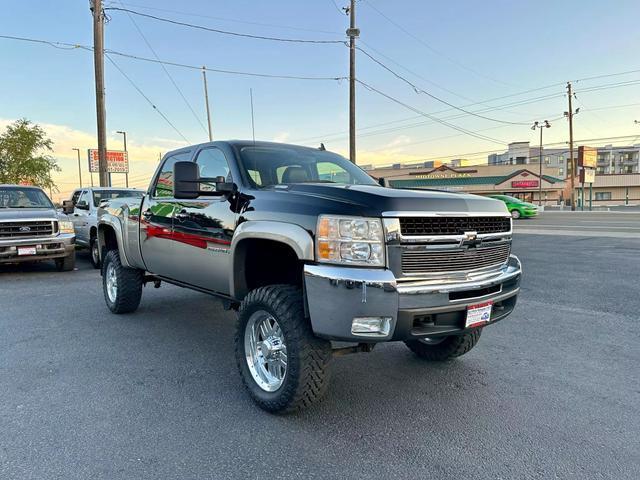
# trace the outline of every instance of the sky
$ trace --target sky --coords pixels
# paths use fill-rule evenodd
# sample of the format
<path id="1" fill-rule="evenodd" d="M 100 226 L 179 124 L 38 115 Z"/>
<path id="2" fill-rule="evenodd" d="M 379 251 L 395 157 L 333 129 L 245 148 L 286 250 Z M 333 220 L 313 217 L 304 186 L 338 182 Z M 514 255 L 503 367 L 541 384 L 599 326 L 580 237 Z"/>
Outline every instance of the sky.
<path id="1" fill-rule="evenodd" d="M 455 158 L 485 161 L 488 151 L 502 152 L 511 141 L 538 141 L 538 133 L 529 129 L 532 121 L 552 120 L 552 127 L 544 131 L 544 143 L 561 145 L 568 139 L 568 126 L 562 115 L 567 108 L 566 81 L 572 81 L 576 93 L 574 134 L 577 140 L 624 137 L 590 144 L 627 144 L 640 141 L 640 87 L 639 28 L 640 4 L 637 0 L 491 1 L 358 0 L 355 20 L 362 33 L 357 46 L 411 83 L 407 83 L 361 52 L 356 53 L 357 78 L 378 91 L 357 85 L 358 164 L 364 165 Z M 326 80 L 279 79 L 211 72 L 207 73 L 214 139 L 251 138 L 250 88 L 253 92 L 256 138 L 317 146 L 323 141 L 327 149 L 348 155 L 348 82 L 340 78 L 349 75 L 349 51 L 343 43 L 304 43 L 271 41 L 222 34 L 170 24 L 117 10 L 107 10 L 109 21 L 105 28 L 105 49 L 136 56 L 215 69 L 275 75 L 330 78 Z M 88 180 L 86 149 L 97 147 L 93 58 L 91 51 L 0 38 L 0 130 L 16 119 L 24 117 L 44 127 L 56 145 L 53 153 L 63 170 L 54 176 L 59 189 L 53 199 L 67 198 L 79 182 L 75 147 L 82 149 L 83 182 Z M 207 140 L 202 74 L 199 70 L 166 65 L 167 75 L 161 65 L 111 54 L 105 62 L 108 149 L 122 149 L 122 136 L 114 132 L 126 130 L 131 163 L 130 184 L 144 188 L 163 153 L 178 147 Z M 107 0 L 104 7 L 116 7 L 217 29 L 259 36 L 322 41 L 344 41 L 349 19 L 340 10 L 348 0 L 223 1 Z M 88 0 L 1 0 L 0 35 L 21 37 L 86 46 L 92 46 L 92 23 Z M 124 175 L 113 175 L 114 186 L 124 185 Z"/>

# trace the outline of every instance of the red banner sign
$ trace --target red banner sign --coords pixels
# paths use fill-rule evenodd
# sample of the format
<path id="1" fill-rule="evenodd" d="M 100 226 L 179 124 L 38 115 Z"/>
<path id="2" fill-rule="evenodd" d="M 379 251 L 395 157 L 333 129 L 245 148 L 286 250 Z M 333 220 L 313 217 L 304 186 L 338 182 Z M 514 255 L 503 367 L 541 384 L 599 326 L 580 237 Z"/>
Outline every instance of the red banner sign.
<path id="1" fill-rule="evenodd" d="M 511 187 L 514 188 L 531 188 L 538 187 L 539 185 L 539 181 L 537 180 L 521 180 L 517 181 L 512 181 L 511 183 Z"/>

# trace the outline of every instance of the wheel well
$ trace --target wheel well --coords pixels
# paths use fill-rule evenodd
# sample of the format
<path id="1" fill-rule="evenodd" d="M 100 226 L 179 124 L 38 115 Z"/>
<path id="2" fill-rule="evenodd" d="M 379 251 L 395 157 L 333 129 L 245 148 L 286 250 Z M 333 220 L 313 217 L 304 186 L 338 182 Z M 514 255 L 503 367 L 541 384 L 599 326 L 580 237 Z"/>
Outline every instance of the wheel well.
<path id="1" fill-rule="evenodd" d="M 97 238 L 97 228 L 95 227 L 91 227 L 90 231 L 90 235 L 89 237 L 90 239 Z"/>
<path id="2" fill-rule="evenodd" d="M 117 250 L 118 246 L 117 239 L 115 231 L 112 227 L 105 225 L 100 225 L 98 233 L 98 239 L 102 252 L 101 258 L 104 258 L 105 252 L 111 250 Z"/>
<path id="3" fill-rule="evenodd" d="M 303 270 L 303 264 L 298 258 L 294 250 L 289 246 L 281 242 L 263 239 L 246 239 L 239 242 L 235 248 L 234 261 L 234 290 L 236 298 L 241 299 L 250 291 L 261 286 L 283 284 L 302 286 Z"/>

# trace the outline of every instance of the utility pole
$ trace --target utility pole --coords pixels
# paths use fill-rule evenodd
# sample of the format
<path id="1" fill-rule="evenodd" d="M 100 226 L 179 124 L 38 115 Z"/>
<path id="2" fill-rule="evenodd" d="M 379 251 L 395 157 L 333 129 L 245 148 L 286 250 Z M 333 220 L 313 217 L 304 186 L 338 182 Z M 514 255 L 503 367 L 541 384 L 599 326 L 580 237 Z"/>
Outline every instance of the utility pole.
<path id="1" fill-rule="evenodd" d="M 203 65 L 202 69 L 204 88 L 205 101 L 207 117 L 208 125 L 208 129 L 209 141 L 213 141 L 212 132 L 211 119 L 208 92 L 206 73 L 206 67 Z"/>
<path id="2" fill-rule="evenodd" d="M 82 183 L 81 166 L 80 149 L 78 148 L 71 149 L 77 152 L 78 165 L 79 179 L 79 185 L 81 189 L 83 187 Z"/>
<path id="3" fill-rule="evenodd" d="M 350 161 L 355 164 L 356 162 L 356 121 L 355 116 L 356 112 L 356 108 L 355 104 L 356 100 L 355 81 L 356 83 L 355 70 L 355 56 L 356 52 L 355 41 L 360 32 L 355 23 L 355 6 L 356 0 L 350 0 L 350 6 L 348 12 L 350 19 L 350 27 L 346 32 L 349 37 L 350 59 L 349 88 L 349 143 Z"/>
<path id="4" fill-rule="evenodd" d="M 570 199 L 571 205 L 571 210 L 574 211 L 575 209 L 575 185 L 576 163 L 574 158 L 573 135 L 573 117 L 574 113 L 572 107 L 572 99 L 573 95 L 571 82 L 567 82 L 568 100 L 568 109 L 569 131 L 569 147 L 570 153 L 571 175 L 570 183 L 571 187 Z"/>
<path id="5" fill-rule="evenodd" d="M 102 0 L 90 0 L 90 8 L 93 14 L 94 54 L 95 84 L 96 98 L 97 130 L 99 165 L 99 183 L 101 187 L 110 186 L 110 179 L 107 170 L 107 166 L 106 123 L 105 100 L 104 71 L 104 16 L 102 4 Z"/>
<path id="6" fill-rule="evenodd" d="M 123 136 L 124 151 L 127 156 L 127 172 L 125 172 L 125 184 L 127 188 L 129 187 L 128 180 L 129 167 L 130 167 L 127 151 L 127 143 L 126 138 L 127 140 L 127 135 L 125 131 L 119 131 L 115 132 L 118 134 L 122 134 Z"/>

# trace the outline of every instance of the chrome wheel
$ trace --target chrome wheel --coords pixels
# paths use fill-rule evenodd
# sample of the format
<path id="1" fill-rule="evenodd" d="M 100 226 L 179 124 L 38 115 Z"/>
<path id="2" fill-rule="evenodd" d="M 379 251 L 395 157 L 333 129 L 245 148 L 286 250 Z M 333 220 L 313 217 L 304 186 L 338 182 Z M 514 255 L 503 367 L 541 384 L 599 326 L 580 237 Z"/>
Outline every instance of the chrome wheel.
<path id="1" fill-rule="evenodd" d="M 108 298 L 110 302 L 115 303 L 117 296 L 117 278 L 116 269 L 113 263 L 110 262 L 107 267 L 105 275 L 106 289 Z"/>
<path id="2" fill-rule="evenodd" d="M 440 337 L 426 337 L 419 339 L 420 342 L 425 344 L 428 345 L 436 345 L 441 343 L 448 337 L 442 336 Z"/>
<path id="3" fill-rule="evenodd" d="M 94 240 L 91 245 L 91 254 L 92 260 L 94 265 L 98 265 L 99 261 L 99 257 L 98 244 L 96 240 Z"/>
<path id="4" fill-rule="evenodd" d="M 276 319 L 269 313 L 263 310 L 258 310 L 252 314 L 247 322 L 244 335 L 244 348 L 247 364 L 253 378 L 261 389 L 268 392 L 273 392 L 279 389 L 282 385 L 287 372 L 287 350 L 283 333 Z"/>

